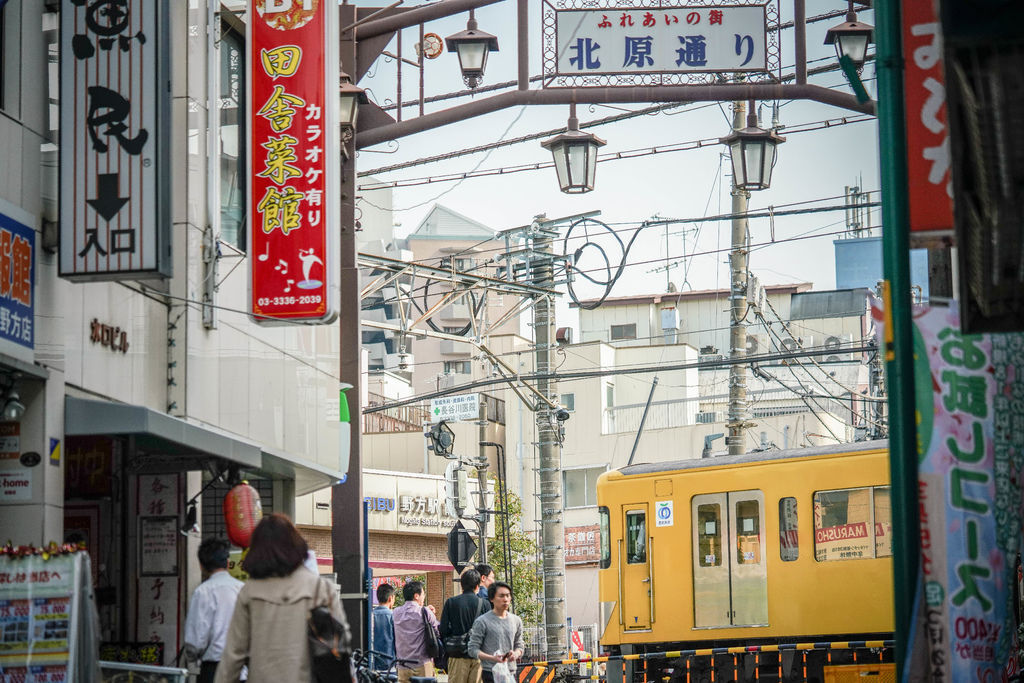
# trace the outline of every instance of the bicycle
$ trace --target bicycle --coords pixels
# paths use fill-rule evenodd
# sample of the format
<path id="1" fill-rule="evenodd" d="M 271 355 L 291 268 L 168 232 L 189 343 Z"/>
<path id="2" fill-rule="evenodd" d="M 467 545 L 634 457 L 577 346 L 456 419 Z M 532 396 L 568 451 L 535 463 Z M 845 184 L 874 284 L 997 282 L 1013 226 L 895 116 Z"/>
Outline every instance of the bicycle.
<path id="1" fill-rule="evenodd" d="M 356 671 L 357 683 L 397 683 L 397 665 L 399 661 L 388 654 L 372 650 L 354 650 L 352 654 Z M 415 676 L 410 678 L 410 683 L 437 683 L 435 677 L 419 677 Z M 387 669 L 375 669 L 372 665 L 375 660 L 384 661 L 387 665 Z"/>

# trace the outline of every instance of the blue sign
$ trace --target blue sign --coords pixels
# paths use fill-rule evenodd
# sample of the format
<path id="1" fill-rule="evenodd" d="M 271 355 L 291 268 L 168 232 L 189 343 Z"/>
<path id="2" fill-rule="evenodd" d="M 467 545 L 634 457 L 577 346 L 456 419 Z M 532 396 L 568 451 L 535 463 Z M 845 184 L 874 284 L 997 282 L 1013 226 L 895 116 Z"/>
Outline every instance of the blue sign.
<path id="1" fill-rule="evenodd" d="M 5 215 L 0 212 L 0 338 L 16 343 L 29 349 L 34 349 L 34 334 L 35 230 Z"/>

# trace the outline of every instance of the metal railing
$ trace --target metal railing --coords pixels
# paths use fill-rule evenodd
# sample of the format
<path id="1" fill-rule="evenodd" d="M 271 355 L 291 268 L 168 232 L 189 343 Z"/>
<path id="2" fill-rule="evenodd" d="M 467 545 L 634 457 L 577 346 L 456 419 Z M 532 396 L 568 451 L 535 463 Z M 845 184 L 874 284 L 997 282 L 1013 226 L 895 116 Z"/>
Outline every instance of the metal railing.
<path id="1" fill-rule="evenodd" d="M 102 683 L 187 683 L 189 673 L 188 669 L 106 661 L 99 661 Z"/>

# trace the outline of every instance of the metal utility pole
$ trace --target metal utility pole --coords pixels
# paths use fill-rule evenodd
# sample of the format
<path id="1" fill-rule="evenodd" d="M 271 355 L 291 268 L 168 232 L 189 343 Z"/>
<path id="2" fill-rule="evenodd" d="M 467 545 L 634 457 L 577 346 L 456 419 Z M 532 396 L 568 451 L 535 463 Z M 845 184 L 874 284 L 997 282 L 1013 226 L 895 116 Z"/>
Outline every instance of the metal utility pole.
<path id="1" fill-rule="evenodd" d="M 487 405 L 483 394 L 480 394 L 479 417 L 478 423 L 479 427 L 479 459 L 476 468 L 478 483 L 478 557 L 480 563 L 486 563 L 488 554 L 487 539 L 488 506 L 487 501 L 487 480 L 488 462 L 486 453 L 487 433 Z"/>
<path id="2" fill-rule="evenodd" d="M 734 361 L 743 359 L 746 354 L 747 272 L 748 257 L 747 250 L 747 213 L 749 192 L 739 188 L 733 177 L 732 198 L 732 209 L 730 265 L 730 359 Z M 735 362 L 730 367 L 729 382 L 728 435 L 726 439 L 729 455 L 736 455 L 745 453 L 745 433 L 747 418 L 747 369 L 745 364 Z M 745 126 L 745 103 L 737 100 L 734 104 L 734 129 L 739 130 Z"/>
<path id="3" fill-rule="evenodd" d="M 344 317 L 340 329 L 340 381 L 352 385 L 347 393 L 350 417 L 350 459 L 346 480 L 332 487 L 332 544 L 333 568 L 341 590 L 342 605 L 353 635 L 353 647 L 361 647 L 365 631 L 363 604 L 368 591 L 363 542 L 364 512 L 361 475 L 362 465 L 360 448 L 362 428 L 361 383 L 361 358 L 360 293 L 355 220 L 356 171 L 355 166 L 355 139 L 342 140 L 341 179 L 340 187 L 342 220 L 339 227 L 340 265 L 340 309 Z M 356 45 L 353 34 L 350 30 L 340 40 L 340 56 L 343 67 L 355 74 Z M 340 25 L 347 26 L 355 20 L 356 8 L 352 5 L 343 5 L 338 8 L 341 14 Z"/>
<path id="4" fill-rule="evenodd" d="M 561 468 L 561 446 L 557 419 L 549 403 L 541 403 L 536 413 L 539 454 L 539 470 L 541 518 L 541 547 L 543 562 L 544 606 L 546 641 L 546 655 L 548 659 L 562 659 L 568 651 L 565 605 L 565 579 L 563 511 Z M 554 335 L 554 306 L 550 297 L 540 296 L 534 304 L 534 328 L 536 347 L 536 372 L 543 377 L 553 372 L 551 346 Z M 532 273 L 534 286 L 549 287 L 553 286 L 552 231 L 539 226 L 533 234 L 535 252 L 539 255 L 533 266 Z M 537 389 L 553 403 L 557 404 L 557 381 L 548 379 L 538 379 Z"/>

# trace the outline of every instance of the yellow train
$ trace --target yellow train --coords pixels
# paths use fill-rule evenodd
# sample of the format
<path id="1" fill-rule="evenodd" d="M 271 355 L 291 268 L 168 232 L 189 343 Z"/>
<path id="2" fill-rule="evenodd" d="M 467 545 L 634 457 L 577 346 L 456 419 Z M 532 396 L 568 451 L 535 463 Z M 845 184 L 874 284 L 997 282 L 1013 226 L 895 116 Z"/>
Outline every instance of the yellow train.
<path id="1" fill-rule="evenodd" d="M 638 464 L 603 474 L 596 485 L 601 525 L 600 598 L 605 626 L 601 641 L 604 651 L 624 655 L 709 648 L 762 646 L 767 651 L 782 643 L 841 641 L 877 641 L 891 638 L 894 627 L 891 514 L 887 442 L 878 441 L 798 450 L 766 452 L 652 464 Z M 643 663 L 625 663 L 634 680 L 656 680 L 670 673 L 676 680 L 814 680 L 828 663 L 880 661 L 892 652 L 862 647 L 838 650 L 811 650 L 792 654 L 765 654 L 756 658 L 719 656 L 713 666 L 708 657 L 643 658 Z"/>

